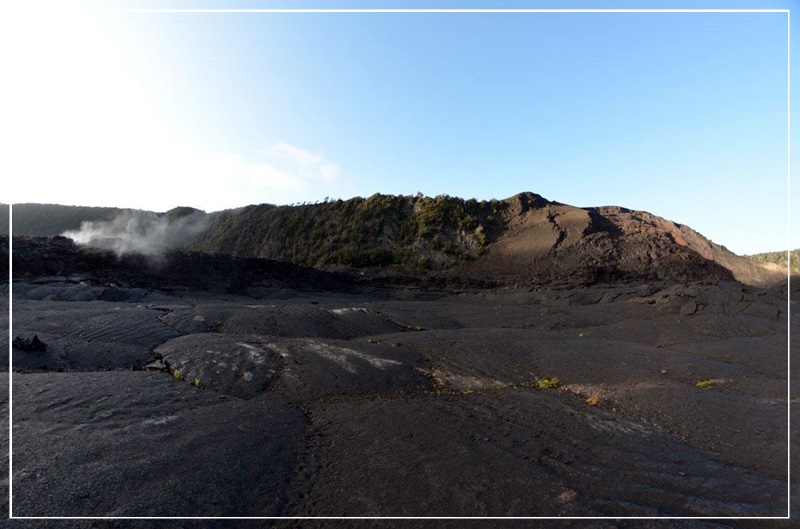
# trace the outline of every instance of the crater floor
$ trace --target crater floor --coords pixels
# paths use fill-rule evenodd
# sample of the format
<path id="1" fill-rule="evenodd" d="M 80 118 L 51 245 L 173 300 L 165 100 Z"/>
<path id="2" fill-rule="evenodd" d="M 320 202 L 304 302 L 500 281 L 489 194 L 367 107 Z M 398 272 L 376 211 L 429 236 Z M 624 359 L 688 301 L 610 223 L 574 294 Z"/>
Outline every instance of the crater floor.
<path id="1" fill-rule="evenodd" d="M 800 515 L 798 503 L 787 505 L 787 403 L 798 399 L 796 384 L 787 396 L 787 329 L 798 330 L 797 312 L 787 321 L 787 291 L 758 289 L 731 282 L 596 287 L 584 289 L 511 288 L 454 291 L 399 288 L 340 294 L 285 289 L 252 297 L 189 289 L 107 288 L 64 276 L 13 282 L 13 370 L 13 515 L 18 516 L 611 516 L 742 517 Z M 2 374 L 0 425 L 8 428 L 8 373 Z M 249 526 L 310 526 L 284 519 Z M 794 456 L 791 488 L 796 499 L 800 469 Z M 26 350 L 25 341 L 37 336 L 47 350 Z M 794 449 L 800 420 L 796 412 L 792 422 Z M 8 475 L 7 460 L 0 458 L 0 476 Z M 0 326 L 7 342 L 8 321 Z M 555 387 L 539 388 L 545 378 Z"/>

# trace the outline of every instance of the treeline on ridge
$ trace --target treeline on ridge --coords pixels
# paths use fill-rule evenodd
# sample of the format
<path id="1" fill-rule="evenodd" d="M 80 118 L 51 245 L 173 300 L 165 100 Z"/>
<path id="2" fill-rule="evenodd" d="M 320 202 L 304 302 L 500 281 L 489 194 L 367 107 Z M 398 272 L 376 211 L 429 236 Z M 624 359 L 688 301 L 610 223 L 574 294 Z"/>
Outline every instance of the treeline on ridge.
<path id="1" fill-rule="evenodd" d="M 34 236 L 56 236 L 68 230 L 79 230 L 83 221 L 109 221 L 124 212 L 132 212 L 136 210 L 106 207 L 69 206 L 49 204 L 23 203 L 25 204 L 13 204 L 13 235 Z M 5 215 L 0 215 L 0 234 L 8 235 L 9 230 L 7 204 L 2 209 Z"/>
<path id="2" fill-rule="evenodd" d="M 800 273 L 800 249 L 796 249 L 789 252 L 785 251 L 769 252 L 746 256 L 754 261 L 764 263 L 773 263 L 787 268 L 789 258 L 788 253 L 791 253 L 791 273 Z"/>
<path id="3" fill-rule="evenodd" d="M 289 261 L 313 267 L 328 267 L 345 266 L 362 267 L 398 265 L 422 268 L 443 268 L 458 262 L 475 259 L 485 251 L 488 234 L 501 223 L 499 215 L 505 204 L 499 200 L 481 201 L 440 195 L 436 197 L 383 195 L 375 194 L 368 198 L 326 201 L 322 203 L 297 206 L 258 205 L 212 214 L 206 233 L 194 246 L 195 250 L 224 253 L 244 257 L 262 257 Z"/>

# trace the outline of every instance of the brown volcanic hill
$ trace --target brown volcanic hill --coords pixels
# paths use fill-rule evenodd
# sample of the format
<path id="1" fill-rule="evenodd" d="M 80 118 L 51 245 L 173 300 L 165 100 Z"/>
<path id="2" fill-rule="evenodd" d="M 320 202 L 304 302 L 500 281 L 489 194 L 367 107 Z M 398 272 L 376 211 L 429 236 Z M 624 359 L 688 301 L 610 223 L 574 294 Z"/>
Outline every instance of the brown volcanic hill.
<path id="1" fill-rule="evenodd" d="M 642 211 L 634 211 L 615 206 L 580 208 L 550 201 L 532 193 L 521 193 L 504 201 L 504 229 L 495 234 L 485 254 L 478 260 L 459 267 L 455 273 L 472 277 L 483 277 L 539 283 L 592 283 L 619 280 L 656 280 L 679 281 L 708 280 L 734 280 L 751 285 L 767 285 L 786 279 L 784 275 L 739 256 L 712 242 L 690 228 Z"/>

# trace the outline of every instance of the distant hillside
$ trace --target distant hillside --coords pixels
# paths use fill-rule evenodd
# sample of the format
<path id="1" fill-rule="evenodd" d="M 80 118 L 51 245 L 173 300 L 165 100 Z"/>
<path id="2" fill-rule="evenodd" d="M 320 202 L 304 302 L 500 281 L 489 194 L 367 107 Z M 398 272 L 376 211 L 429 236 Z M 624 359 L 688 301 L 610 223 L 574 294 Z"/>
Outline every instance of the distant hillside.
<path id="1" fill-rule="evenodd" d="M 14 232 L 49 236 L 79 227 L 83 219 L 95 221 L 69 236 L 80 242 L 124 253 L 133 251 L 158 252 L 175 248 L 245 257 L 269 258 L 325 269 L 369 269 L 374 273 L 437 273 L 468 280 L 487 280 L 530 284 L 665 280 L 669 281 L 734 280 L 749 284 L 772 284 L 786 277 L 773 267 L 734 254 L 689 228 L 649 213 L 611 206 L 582 209 L 548 200 L 533 193 L 522 193 L 504 200 L 468 200 L 444 195 L 436 197 L 381 195 L 297 206 L 256 205 L 208 214 L 191 208 L 178 208 L 165 213 L 140 212 L 107 208 L 76 208 L 28 205 L 14 208 Z"/>
<path id="2" fill-rule="evenodd" d="M 758 263 L 770 263 L 778 266 L 785 270 L 788 264 L 788 258 L 787 251 L 779 251 L 775 252 L 760 253 L 746 256 L 750 259 Z M 800 274 L 800 249 L 791 250 L 791 270 L 793 274 Z"/>
<path id="3" fill-rule="evenodd" d="M 183 223 L 178 233 L 188 235 L 179 241 L 173 232 L 167 247 L 228 254 L 240 257 L 257 257 L 277 259 L 320 268 L 341 266 L 362 267 L 397 265 L 411 268 L 442 269 L 462 261 L 475 259 L 486 250 L 487 232 L 499 226 L 498 211 L 505 205 L 499 200 L 488 201 L 466 200 L 447 196 L 431 197 L 392 196 L 376 194 L 366 199 L 360 197 L 302 206 L 277 206 L 265 204 L 207 214 L 191 208 L 176 208 L 165 213 L 107 208 L 64 206 L 45 204 L 14 204 L 14 235 L 52 236 L 79 231 L 84 220 L 92 222 L 92 226 L 80 232 L 79 241 L 110 249 L 119 247 L 121 238 L 161 237 L 178 223 Z M 202 236 L 197 235 L 197 229 L 185 229 L 190 224 L 202 227 Z"/>
<path id="4" fill-rule="evenodd" d="M 396 265 L 429 269 L 445 268 L 460 262 L 477 259 L 486 249 L 488 232 L 498 229 L 501 224 L 500 212 L 504 204 L 500 201 L 465 200 L 448 196 L 430 197 L 394 196 L 376 194 L 366 199 L 357 198 L 296 207 L 261 205 L 212 214 L 205 236 L 194 248 L 203 251 L 220 252 L 242 257 L 265 257 L 318 267 L 346 266 L 361 267 Z"/>
<path id="5" fill-rule="evenodd" d="M 68 206 L 49 204 L 13 204 L 13 225 L 14 235 L 41 236 L 52 236 L 59 235 L 65 231 L 80 229 L 82 221 L 109 221 L 125 211 L 133 211 L 117 208 L 101 207 Z M 6 214 L 4 224 L 0 223 L 0 234 L 8 234 L 8 223 Z"/>
<path id="6" fill-rule="evenodd" d="M 618 207 L 579 208 L 548 200 L 529 191 L 504 200 L 479 201 L 443 196 L 434 197 L 382 195 L 296 207 L 255 206 L 211 215 L 208 228 L 193 249 L 226 253 L 244 257 L 262 257 L 285 260 L 316 267 L 383 267 L 391 265 L 420 270 L 441 270 L 456 276 L 530 283 L 590 283 L 623 280 L 656 280 L 687 281 L 708 279 L 741 281 L 750 284 L 770 284 L 782 279 L 780 273 L 739 256 L 689 228 L 651 214 Z"/>

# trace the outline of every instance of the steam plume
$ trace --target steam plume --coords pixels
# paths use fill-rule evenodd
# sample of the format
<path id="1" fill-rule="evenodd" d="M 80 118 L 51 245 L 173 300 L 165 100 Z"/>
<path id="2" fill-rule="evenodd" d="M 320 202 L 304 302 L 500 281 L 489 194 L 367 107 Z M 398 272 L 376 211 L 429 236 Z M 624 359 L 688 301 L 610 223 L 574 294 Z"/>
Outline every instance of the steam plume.
<path id="1" fill-rule="evenodd" d="M 108 221 L 83 221 L 79 230 L 68 230 L 61 235 L 73 239 L 77 244 L 114 251 L 118 255 L 137 253 L 149 255 L 158 255 L 168 250 L 185 248 L 206 230 L 209 220 L 204 212 L 186 208 L 173 210 L 165 214 L 138 211 L 126 212 Z"/>

